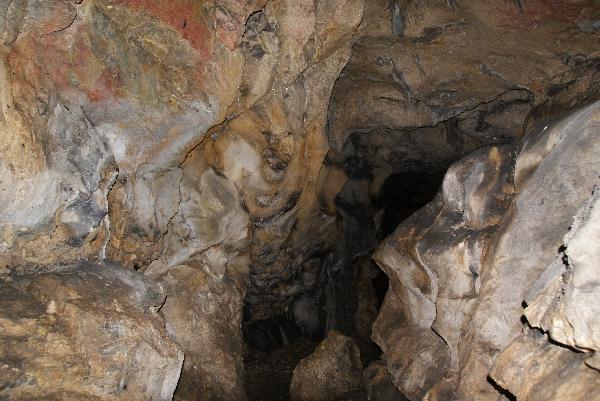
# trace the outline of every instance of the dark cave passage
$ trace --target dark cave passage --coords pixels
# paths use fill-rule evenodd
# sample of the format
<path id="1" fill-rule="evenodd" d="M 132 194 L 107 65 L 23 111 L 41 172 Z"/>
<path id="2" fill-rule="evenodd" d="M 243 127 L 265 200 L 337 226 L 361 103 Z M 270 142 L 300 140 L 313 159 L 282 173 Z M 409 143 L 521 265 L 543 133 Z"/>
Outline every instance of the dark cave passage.
<path id="1" fill-rule="evenodd" d="M 380 220 L 378 230 L 378 237 L 383 238 L 391 234 L 400 223 L 421 207 L 433 199 L 437 192 L 444 177 L 444 173 L 408 173 L 391 174 L 385 181 L 381 189 L 380 194 L 375 203 L 380 212 Z"/>
<path id="2" fill-rule="evenodd" d="M 339 217 L 345 234 L 338 248 L 332 250 L 319 267 L 320 277 L 318 284 L 308 293 L 301 293 L 289 301 L 283 312 L 267 319 L 253 319 L 251 311 L 253 298 L 247 299 L 242 327 L 244 343 L 244 381 L 249 401 L 288 401 L 292 375 L 299 362 L 310 355 L 324 338 L 329 331 L 334 330 L 351 338 L 358 348 L 362 366 L 366 367 L 382 358 L 382 351 L 371 339 L 372 326 L 378 314 L 389 286 L 389 279 L 371 258 L 373 240 L 365 241 L 365 232 L 378 241 L 390 234 L 406 218 L 433 199 L 439 188 L 444 173 L 416 172 L 405 172 L 391 175 L 385 179 L 379 193 L 365 204 L 352 203 L 347 200 L 365 199 L 364 194 L 356 197 L 338 197 L 337 202 L 343 212 Z M 365 401 L 367 396 L 362 390 L 355 393 L 347 401 Z M 390 400 L 405 400 L 397 391 L 388 390 L 397 398 L 386 398 Z M 346 188 L 358 188 L 351 179 Z"/>

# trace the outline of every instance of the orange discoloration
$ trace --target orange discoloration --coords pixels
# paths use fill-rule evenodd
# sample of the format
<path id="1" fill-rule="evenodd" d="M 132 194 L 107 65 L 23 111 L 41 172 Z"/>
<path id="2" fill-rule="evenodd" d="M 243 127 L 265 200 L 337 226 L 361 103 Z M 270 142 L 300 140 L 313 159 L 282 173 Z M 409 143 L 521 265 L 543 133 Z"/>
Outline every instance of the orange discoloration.
<path id="1" fill-rule="evenodd" d="M 207 28 L 206 23 L 203 19 L 203 13 L 201 7 L 201 2 L 190 0 L 114 0 L 114 2 L 129 7 L 144 11 L 171 26 L 179 32 L 185 40 L 187 40 L 203 59 L 210 59 L 212 56 L 212 32 Z"/>

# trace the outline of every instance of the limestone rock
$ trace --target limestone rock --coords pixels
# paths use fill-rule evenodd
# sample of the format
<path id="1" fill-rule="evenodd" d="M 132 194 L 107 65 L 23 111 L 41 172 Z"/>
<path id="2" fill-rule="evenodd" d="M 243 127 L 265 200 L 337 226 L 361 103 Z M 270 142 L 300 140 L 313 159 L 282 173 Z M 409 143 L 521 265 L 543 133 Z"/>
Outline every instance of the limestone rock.
<path id="1" fill-rule="evenodd" d="M 312 354 L 301 361 L 294 370 L 290 390 L 290 396 L 293 401 L 323 401 L 348 400 L 362 392 L 362 367 L 359 350 L 351 339 L 336 331 L 330 331 L 325 339 L 320 343 Z"/>
<path id="2" fill-rule="evenodd" d="M 164 315 L 188 355 L 181 388 L 204 388 L 206 398 L 241 398 L 239 336 L 243 298 L 249 284 L 256 317 L 267 317 L 289 306 L 300 293 L 315 287 L 322 250 L 333 242 L 334 217 L 322 212 L 316 195 L 319 172 L 326 152 L 325 127 L 329 96 L 337 76 L 350 56 L 351 39 L 362 18 L 363 0 L 271 0 L 149 1 L 111 0 L 69 1 L 43 0 L 0 2 L 0 129 L 4 139 L 0 154 L 0 267 L 2 271 L 59 262 L 112 259 L 163 283 L 169 293 L 166 309 L 187 306 L 197 319 L 185 322 L 174 310 Z M 212 370 L 207 365 L 203 377 L 191 374 L 188 368 L 213 358 L 223 365 Z M 221 311 L 232 319 L 211 326 Z M 172 268 L 174 276 L 191 279 L 181 284 L 168 279 Z M 216 339 L 218 332 L 229 333 L 225 340 Z M 194 342 L 183 337 L 182 333 L 193 333 Z M 211 300 L 212 310 L 205 305 L 203 296 Z M 307 278 L 293 283 L 298 274 Z"/>
<path id="3" fill-rule="evenodd" d="M 109 400 L 170 401 L 177 384 L 183 360 L 183 353 L 166 332 L 163 321 L 157 313 L 166 298 L 160 288 L 139 274 L 118 266 L 98 265 L 83 262 L 75 265 L 56 266 L 20 274 L 4 275 L 0 279 L 0 398 L 8 400 Z"/>
<path id="4" fill-rule="evenodd" d="M 580 353 L 552 344 L 547 337 L 538 331 L 532 330 L 517 337 L 502 353 L 495 362 L 490 375 L 497 385 L 515 395 L 518 400 L 542 400 L 549 401 L 568 400 L 579 401 L 600 399 L 600 393 L 598 385 L 600 381 L 598 370 L 585 365 L 589 355 L 585 353 Z"/>
<path id="5" fill-rule="evenodd" d="M 585 400 L 599 398 L 598 387 L 600 380 L 597 361 L 598 341 L 598 312 L 597 308 L 600 291 L 597 285 L 598 267 L 597 260 L 599 249 L 597 242 L 600 219 L 598 186 L 594 186 L 589 202 L 583 204 L 575 217 L 555 260 L 551 261 L 533 285 L 526 297 L 525 317 L 530 325 L 547 334 L 543 335 L 536 330 L 521 334 L 497 359 L 490 374 L 497 384 L 524 400 L 544 399 L 549 400 Z M 524 369 L 530 372 L 525 381 L 521 373 Z"/>
<path id="6" fill-rule="evenodd" d="M 364 17 L 357 33 L 350 60 L 334 86 L 329 112 L 328 161 L 336 166 L 353 165 L 352 160 L 362 160 L 362 167 L 355 170 L 372 177 L 370 195 L 376 194 L 387 177 L 393 173 L 422 171 L 443 172 L 453 162 L 482 146 L 500 145 L 519 140 L 524 133 L 523 125 L 534 119 L 561 112 L 574 106 L 588 104 L 600 96 L 598 37 L 581 30 L 575 22 L 580 19 L 588 21 L 600 18 L 597 2 L 557 3 L 488 0 L 475 2 L 443 1 L 374 0 L 365 2 Z"/>
<path id="7" fill-rule="evenodd" d="M 474 153 L 451 167 L 435 200 L 401 224 L 376 252 L 375 259 L 390 277 L 390 290 L 374 327 L 373 337 L 384 351 L 394 384 L 412 400 L 429 399 L 496 400 L 500 394 L 487 379 L 496 358 L 501 357 L 491 376 L 521 399 L 542 399 L 529 386 L 551 381 L 554 374 L 542 368 L 531 381 L 525 380 L 519 366 L 527 366 L 539 358 L 548 358 L 548 363 L 562 363 L 584 357 L 569 354 L 565 349 L 555 350 L 541 339 L 527 340 L 533 335 L 525 333 L 515 344 L 510 345 L 527 327 L 521 320 L 524 301 L 532 304 L 524 311 L 532 324 L 549 331 L 550 337 L 569 346 L 595 350 L 594 324 L 596 287 L 589 278 L 594 276 L 592 264 L 597 248 L 595 237 L 595 203 L 589 200 L 598 181 L 600 161 L 597 156 L 600 103 L 595 103 L 553 124 L 547 124 L 529 134 L 517 153 L 510 147 L 485 149 Z M 600 378 L 594 370 L 586 367 L 590 372 L 583 370 L 582 393 Z M 573 241 L 574 266 L 563 266 L 568 257 L 569 241 Z M 557 383 L 553 398 L 567 391 Z M 584 287 L 586 296 L 579 293 Z M 581 304 L 586 299 L 592 303 Z"/>
<path id="8" fill-rule="evenodd" d="M 15 221 L 2 219 L 2 241 L 6 244 L 1 263 L 10 267 L 27 263 L 48 263 L 59 260 L 72 260 L 84 255 L 88 258 L 109 257 L 135 267 L 145 266 L 160 253 L 168 222 L 177 209 L 177 183 L 181 173 L 177 167 L 190 149 L 198 144 L 209 127 L 219 122 L 233 98 L 238 79 L 222 79 L 227 74 L 241 76 L 239 51 L 229 50 L 230 42 L 241 36 L 245 19 L 259 4 L 250 2 L 240 5 L 208 3 L 201 9 L 186 0 L 173 9 L 170 2 L 90 1 L 70 2 L 44 0 L 8 2 L 0 29 L 5 35 L 0 51 L 0 76 L 2 92 L 2 131 L 8 135 L 2 150 L 2 197 Z M 217 32 L 211 32 L 215 18 Z M 225 11 L 226 17 L 216 18 Z M 226 32 L 222 26 L 233 28 Z"/>

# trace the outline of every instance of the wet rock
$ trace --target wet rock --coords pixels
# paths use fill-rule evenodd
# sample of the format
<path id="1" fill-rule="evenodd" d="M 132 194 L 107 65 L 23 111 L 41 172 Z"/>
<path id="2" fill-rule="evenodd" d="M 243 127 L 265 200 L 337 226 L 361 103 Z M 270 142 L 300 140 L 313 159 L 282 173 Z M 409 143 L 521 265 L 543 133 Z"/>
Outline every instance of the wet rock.
<path id="1" fill-rule="evenodd" d="M 160 288 L 139 274 L 114 265 L 99 265 L 82 262 L 74 265 L 55 266 L 19 274 L 4 275 L 0 277 L 0 398 L 8 400 L 35 400 L 39 399 L 64 400 L 171 400 L 177 384 L 183 360 L 183 353 L 168 335 L 158 311 L 166 298 Z"/>
<path id="2" fill-rule="evenodd" d="M 550 340 L 536 337 L 521 318 L 523 314 L 555 341 L 587 351 L 594 350 L 593 320 L 596 292 L 591 265 L 597 246 L 592 244 L 595 233 L 595 201 L 591 201 L 600 170 L 597 128 L 600 103 L 595 103 L 559 121 L 530 132 L 516 153 L 511 146 L 481 150 L 454 164 L 448 171 L 437 198 L 401 224 L 375 253 L 375 259 L 390 278 L 390 289 L 374 327 L 373 338 L 384 351 L 393 382 L 409 398 L 415 400 L 430 397 L 452 397 L 463 400 L 497 400 L 499 388 L 527 400 L 541 396 L 531 388 L 538 383 L 550 383 L 555 376 L 552 369 L 540 368 L 530 380 L 524 378 L 523 369 L 541 358 L 548 358 L 548 365 L 566 363 L 582 375 L 582 395 L 600 378 L 593 369 L 575 367 L 575 359 L 583 367 L 585 358 L 565 348 L 548 345 Z M 560 399 L 566 388 L 557 380 L 557 385 L 545 389 L 548 399 Z M 574 266 L 569 265 L 568 248 L 571 240 L 573 244 Z M 487 381 L 489 372 L 498 381 Z M 579 302 L 589 299 L 585 306 Z"/>
<path id="3" fill-rule="evenodd" d="M 349 400 L 359 396 L 362 391 L 362 367 L 358 348 L 350 338 L 336 331 L 330 331 L 325 339 L 319 345 L 311 355 L 303 359 L 294 370 L 290 390 L 290 398 L 295 401 L 318 401 Z"/>

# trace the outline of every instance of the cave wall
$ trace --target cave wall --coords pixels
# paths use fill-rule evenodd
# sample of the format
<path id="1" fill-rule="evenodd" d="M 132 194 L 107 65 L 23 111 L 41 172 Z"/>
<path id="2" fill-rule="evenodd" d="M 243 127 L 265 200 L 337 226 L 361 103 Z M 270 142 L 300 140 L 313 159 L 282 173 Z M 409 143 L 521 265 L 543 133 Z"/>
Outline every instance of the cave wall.
<path id="1" fill-rule="evenodd" d="M 84 259 L 94 261 L 113 260 L 152 279 L 165 290 L 166 300 L 160 311 L 168 334 L 181 346 L 186 356 L 176 399 L 245 399 L 241 378 L 241 322 L 243 305 L 249 283 L 253 292 L 268 293 L 256 302 L 256 317 L 269 316 L 305 288 L 314 284 L 314 263 L 308 267 L 304 283 L 296 279 L 316 248 L 333 240 L 333 217 L 322 214 L 315 196 L 320 167 L 327 149 L 324 130 L 328 100 L 334 82 L 349 57 L 351 38 L 362 16 L 362 1 L 164 1 L 85 1 L 22 0 L 0 2 L 1 130 L 5 139 L 0 150 L 0 197 L 3 208 L 0 227 L 0 263 L 3 274 L 27 273 L 30 269 Z M 97 397 L 127 397 L 109 389 Z M 273 292 L 278 303 L 267 298 Z"/>
<path id="2" fill-rule="evenodd" d="M 512 178 L 526 154 L 551 160 L 542 150 L 525 151 L 544 140 L 528 135 L 521 153 L 517 153 L 526 131 L 538 132 L 545 119 L 599 99 L 598 1 L 464 2 L 451 1 L 271 0 L 0 0 L 0 179 L 0 271 L 3 285 L 35 271 L 42 282 L 61 269 L 74 277 L 86 277 L 77 261 L 86 260 L 102 272 L 108 259 L 123 267 L 118 280 L 148 282 L 162 295 L 132 307 L 138 325 L 161 326 L 153 340 L 166 375 L 174 378 L 185 354 L 176 400 L 244 400 L 241 327 L 244 307 L 248 320 L 266 320 L 285 313 L 311 333 L 321 326 L 358 332 L 364 338 L 375 313 L 371 298 L 360 298 L 362 276 L 370 276 L 368 257 L 377 243 L 381 214 L 374 201 L 390 174 L 442 174 L 451 163 L 483 147 L 492 146 L 461 161 L 443 181 L 450 190 L 477 186 L 469 174 L 482 174 L 494 182 L 478 189 L 494 206 L 467 199 L 468 222 L 450 211 L 431 211 L 446 196 L 444 192 L 412 221 L 413 230 L 432 231 L 429 213 L 450 214 L 445 219 L 474 231 L 473 259 L 485 244 L 500 244 L 499 228 L 508 230 L 509 217 L 521 193 Z M 511 362 L 525 350 L 560 363 L 582 359 L 530 333 L 515 339 L 517 295 L 533 305 L 525 311 L 531 324 L 551 332 L 554 298 L 549 289 L 559 285 L 552 273 L 525 298 L 525 287 L 538 278 L 528 275 L 510 302 L 511 313 L 496 348 L 463 356 L 455 337 L 463 334 L 479 347 L 490 346 L 480 323 L 451 328 L 445 336 L 437 332 L 436 298 L 424 286 L 433 276 L 404 277 L 424 261 L 385 262 L 398 257 L 384 245 L 376 256 L 393 283 L 373 334 L 384 350 L 395 385 L 412 397 L 473 389 L 486 398 L 498 393 L 474 371 L 480 366 L 497 386 L 525 396 L 538 390 L 520 381 Z M 56 397 L 79 397 L 75 386 L 92 399 L 132 399 L 134 393 L 150 399 L 168 399 L 175 388 L 168 383 L 159 391 L 126 363 L 136 352 L 134 332 L 105 371 L 127 372 L 129 387 L 115 377 L 100 384 L 82 368 L 62 380 Z M 90 290 L 82 278 L 71 295 L 55 300 L 39 288 L 23 287 L 35 300 L 34 316 L 1 308 L 3 337 L 20 339 L 24 325 L 53 319 L 57 301 L 66 311 Z M 14 369 L 0 395 L 13 399 L 36 399 L 46 388 L 23 376 L 43 369 L 41 361 L 17 364 L 13 356 L 21 351 L 10 340 L 2 342 L 1 369 Z M 437 365 L 408 361 L 391 333 L 400 330 L 410 342 L 416 325 L 428 343 L 421 348 Z M 68 314 L 53 332 L 82 343 L 79 355 L 105 355 L 101 345 L 86 342 Z M 440 309 L 462 308 L 476 320 L 479 303 L 496 302 L 491 290 L 440 304 Z M 591 340 L 554 329 L 553 340 L 589 351 Z M 98 314 L 98 327 L 111 326 L 129 312 L 108 313 L 83 305 L 83 315 Z M 580 284 L 572 284 L 572 299 L 565 308 L 582 298 Z M 60 358 L 40 341 L 38 352 L 50 359 Z M 399 323 L 413 306 L 418 322 Z M 583 228 L 594 210 L 590 205 L 578 220 Z M 583 382 L 595 383 L 596 378 L 580 368 Z M 425 385 L 411 382 L 424 368 Z M 548 257 L 556 254 L 550 245 L 539 251 Z M 590 191 L 586 181 L 572 191 Z M 569 208 L 561 218 L 568 219 L 577 209 Z M 385 244 L 403 235 L 401 227 Z M 20 393 L 13 385 L 18 382 L 28 388 Z M 441 241 L 430 248 L 456 245 Z M 416 292 L 404 291 L 408 279 Z M 463 195 L 451 193 L 452 203 Z M 578 114 L 572 120 L 586 124 Z M 551 376 L 540 374 L 539 383 Z"/>
<path id="3" fill-rule="evenodd" d="M 521 146 L 508 145 L 482 149 L 452 165 L 435 200 L 406 220 L 380 246 L 373 256 L 391 279 L 390 289 L 373 330 L 373 338 L 382 347 L 395 385 L 412 400 L 499 400 L 498 387 L 523 400 L 597 399 L 600 377 L 594 364 L 597 339 L 595 309 L 599 292 L 596 280 L 599 265 L 593 261 L 598 251 L 595 215 L 600 167 L 598 158 L 600 103 L 596 103 L 527 135 Z"/>

